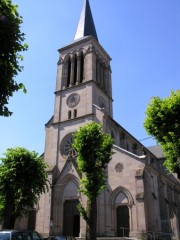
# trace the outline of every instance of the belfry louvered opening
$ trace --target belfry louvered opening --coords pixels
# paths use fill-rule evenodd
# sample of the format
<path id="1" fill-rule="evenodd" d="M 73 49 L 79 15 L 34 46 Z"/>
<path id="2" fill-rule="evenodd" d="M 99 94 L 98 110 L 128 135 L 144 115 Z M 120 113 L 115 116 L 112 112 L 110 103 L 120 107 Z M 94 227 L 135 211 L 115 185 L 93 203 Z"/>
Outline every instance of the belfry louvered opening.
<path id="1" fill-rule="evenodd" d="M 84 80 L 84 57 L 83 52 L 82 52 L 69 56 L 65 62 L 64 67 L 64 77 L 65 75 L 64 87 L 67 88 L 78 84 L 83 82 Z"/>

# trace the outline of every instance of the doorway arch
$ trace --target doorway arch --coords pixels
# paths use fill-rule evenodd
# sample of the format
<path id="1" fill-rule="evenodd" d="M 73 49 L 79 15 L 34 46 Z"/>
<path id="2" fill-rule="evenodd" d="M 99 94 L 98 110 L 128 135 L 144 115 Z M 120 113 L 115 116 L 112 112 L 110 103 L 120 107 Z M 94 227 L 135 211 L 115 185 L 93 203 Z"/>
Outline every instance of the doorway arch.
<path id="1" fill-rule="evenodd" d="M 118 206 L 116 211 L 117 215 L 117 236 L 120 237 L 129 237 L 129 226 L 130 228 L 129 221 L 129 209 L 127 205 L 122 205 Z"/>
<path id="2" fill-rule="evenodd" d="M 132 227 L 131 221 L 132 217 L 132 207 L 134 203 L 133 198 L 129 191 L 125 188 L 120 186 L 113 191 L 110 198 L 111 203 L 110 201 L 112 212 L 111 210 L 112 223 L 112 227 L 115 231 L 115 236 L 119 237 L 123 237 L 123 235 L 127 237 L 128 237 Z"/>
<path id="3" fill-rule="evenodd" d="M 80 232 L 80 226 L 78 226 L 80 218 L 78 214 L 75 214 L 75 210 L 73 210 L 81 198 L 81 194 L 78 190 L 79 186 L 79 182 L 77 178 L 73 175 L 70 173 L 63 178 L 58 180 L 54 188 L 53 195 L 52 209 L 52 213 L 51 218 L 53 223 L 51 229 L 52 235 L 62 235 L 66 232 L 69 236 L 78 235 L 76 234 Z M 76 227 L 77 231 L 73 230 L 73 226 L 71 229 L 67 228 L 67 221 L 68 220 L 64 220 L 64 216 L 67 219 L 68 214 L 72 214 L 68 217 L 71 218 L 71 222 L 75 224 L 77 223 L 74 228 Z M 72 210 L 68 213 L 66 210 L 69 205 Z M 65 213 L 66 211 L 67 213 L 66 215 Z M 73 218 L 77 220 L 73 220 L 73 219 Z M 69 167 L 68 165 L 67 168 Z"/>
<path id="4" fill-rule="evenodd" d="M 79 237 L 80 227 L 80 215 L 78 211 L 77 206 L 79 204 L 79 200 L 77 199 L 69 199 L 71 200 L 66 200 L 64 203 L 64 217 L 63 232 L 64 236 L 68 236 Z"/>

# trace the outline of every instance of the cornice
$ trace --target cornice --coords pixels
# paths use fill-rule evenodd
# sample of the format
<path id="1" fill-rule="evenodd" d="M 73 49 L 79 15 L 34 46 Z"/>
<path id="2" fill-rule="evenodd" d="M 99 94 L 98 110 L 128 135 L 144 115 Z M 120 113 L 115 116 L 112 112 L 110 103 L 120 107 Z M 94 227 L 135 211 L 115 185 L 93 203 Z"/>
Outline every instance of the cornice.
<path id="1" fill-rule="evenodd" d="M 163 182 L 167 184 L 167 185 L 172 187 L 174 189 L 180 190 L 180 182 L 175 178 L 174 177 L 174 181 L 168 177 L 169 176 L 163 174 L 151 165 L 147 163 L 145 169 L 146 167 L 147 172 L 149 169 L 149 171 L 154 173 L 157 176 L 161 178 Z"/>
<path id="2" fill-rule="evenodd" d="M 54 94 L 59 95 L 59 94 L 69 92 L 69 90 L 73 89 L 71 90 L 73 90 L 77 88 L 80 88 L 82 85 L 82 87 L 86 85 L 88 84 L 86 83 L 91 83 L 96 85 L 102 93 L 106 94 L 111 101 L 113 101 L 112 97 L 106 92 L 104 92 L 95 80 L 91 79 L 91 80 L 86 81 L 82 83 L 77 84 L 79 85 L 74 85 L 70 87 L 59 90 L 54 92 Z"/>
<path id="3" fill-rule="evenodd" d="M 82 44 L 87 43 L 91 44 L 95 46 L 96 46 L 97 49 L 100 50 L 101 54 L 106 56 L 109 61 L 111 61 L 112 60 L 108 53 L 105 50 L 96 39 L 92 36 L 87 36 L 89 37 L 84 37 L 76 41 L 75 41 L 72 43 L 59 49 L 58 52 L 61 54 L 66 51 L 72 48 L 76 48 L 78 51 L 78 48 L 82 47 Z"/>
<path id="4" fill-rule="evenodd" d="M 63 121 L 53 122 L 52 125 L 54 126 L 59 125 L 63 123 L 74 121 L 75 121 L 86 118 L 92 116 L 93 118 L 94 114 L 95 113 L 92 113 L 88 114 L 78 117 L 70 119 L 69 119 Z"/>

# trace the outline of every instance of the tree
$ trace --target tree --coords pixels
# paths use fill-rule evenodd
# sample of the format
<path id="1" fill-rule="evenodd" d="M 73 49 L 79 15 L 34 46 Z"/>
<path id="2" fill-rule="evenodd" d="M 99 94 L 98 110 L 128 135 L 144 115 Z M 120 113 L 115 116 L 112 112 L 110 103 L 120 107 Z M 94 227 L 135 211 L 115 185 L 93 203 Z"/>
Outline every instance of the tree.
<path id="1" fill-rule="evenodd" d="M 27 44 L 23 44 L 25 34 L 20 32 L 20 26 L 22 22 L 22 17 L 17 13 L 18 6 L 11 3 L 11 0 L 1 0 L 0 3 L 0 73 L 1 81 L 0 88 L 0 116 L 9 116 L 13 113 L 9 111 L 7 105 L 10 97 L 12 97 L 14 92 L 22 88 L 25 93 L 27 91 L 22 83 L 17 83 L 14 79 L 18 74 L 19 71 L 20 73 L 23 69 L 19 62 L 23 60 L 23 58 L 20 54 L 20 52 L 27 50 Z"/>
<path id="2" fill-rule="evenodd" d="M 114 141 L 109 134 L 103 133 L 101 125 L 94 122 L 85 125 L 78 130 L 74 135 L 74 141 L 72 146 L 77 153 L 77 157 L 76 161 L 81 183 L 80 186 L 80 190 L 83 194 L 87 196 L 87 206 L 86 210 L 80 203 L 79 206 L 79 210 L 81 214 L 85 220 L 87 224 L 87 234 L 86 238 L 92 240 L 96 239 L 96 233 L 97 211 L 97 197 L 100 193 L 106 186 L 106 167 L 111 159 L 112 153 L 112 148 Z"/>
<path id="3" fill-rule="evenodd" d="M 30 209 L 34 208 L 38 201 L 40 194 L 44 193 L 48 186 L 47 180 L 46 165 L 42 159 L 35 151 L 31 152 L 23 148 L 16 147 L 16 148 L 7 149 L 6 153 L 4 153 L 4 157 L 0 159 L 2 161 L 0 165 L 0 216 L 3 223 L 3 229 L 12 229 L 14 226 L 16 218 L 20 217 L 27 213 Z"/>
<path id="4" fill-rule="evenodd" d="M 170 172 L 176 172 L 180 177 L 180 89 L 174 92 L 172 91 L 170 96 L 163 99 L 156 97 L 152 98 L 147 108 L 146 113 L 146 118 L 144 122 L 144 126 L 148 134 L 154 137 L 157 141 L 162 147 L 164 154 L 166 158 L 164 164 Z"/>

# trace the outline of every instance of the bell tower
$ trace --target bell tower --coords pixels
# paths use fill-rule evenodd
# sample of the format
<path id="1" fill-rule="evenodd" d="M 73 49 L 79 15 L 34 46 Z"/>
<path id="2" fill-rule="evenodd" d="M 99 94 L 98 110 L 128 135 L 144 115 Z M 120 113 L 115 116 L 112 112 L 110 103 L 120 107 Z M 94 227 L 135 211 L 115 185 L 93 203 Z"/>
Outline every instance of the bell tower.
<path id="1" fill-rule="evenodd" d="M 112 118 L 112 97 L 110 57 L 99 43 L 92 15 L 88 0 L 85 0 L 74 40 L 72 43 L 58 50 L 60 54 L 57 69 L 57 74 L 55 96 L 54 114 L 51 120 L 46 125 L 46 130 L 45 161 L 49 164 L 57 164 L 62 170 L 64 163 L 62 159 L 67 156 L 68 149 L 67 142 L 71 143 L 72 139 L 72 133 L 76 131 L 80 126 L 89 121 L 95 121 L 100 122 L 104 121 L 96 114 L 95 108 L 102 110 L 109 116 Z"/>
<path id="2" fill-rule="evenodd" d="M 107 114 L 112 117 L 112 100 L 111 77 L 110 61 L 111 59 L 109 56 L 99 43 L 90 8 L 89 1 L 85 0 L 77 29 L 73 43 L 64 47 L 59 50 L 60 55 L 58 63 L 57 79 L 55 97 L 54 123 L 61 122 L 75 118 L 84 117 L 93 113 L 93 104 L 106 109 Z"/>
<path id="3" fill-rule="evenodd" d="M 57 66 L 57 74 L 55 94 L 54 115 L 46 125 L 46 140 L 45 144 L 44 161 L 49 165 L 49 180 L 53 187 L 48 193 L 41 198 L 40 203 L 41 209 L 38 210 L 37 221 L 41 223 L 37 226 L 37 230 L 48 234 L 55 231 L 72 233 L 73 229 L 64 229 L 63 224 L 65 219 L 69 221 L 67 216 L 63 214 L 64 202 L 72 200 L 79 200 L 78 183 L 78 176 L 74 171 L 70 174 L 73 167 L 69 167 L 67 159 L 70 147 L 73 140 L 72 133 L 87 122 L 94 121 L 104 124 L 104 114 L 112 118 L 112 95 L 110 57 L 99 43 L 92 15 L 88 0 L 84 0 L 84 4 L 77 29 L 74 40 L 72 43 L 58 50 L 60 55 Z M 68 180 L 67 187 L 72 190 L 66 192 L 62 186 L 67 186 L 61 183 L 61 178 L 66 180 L 66 174 Z M 81 222 L 80 236 L 85 230 L 85 225 Z M 54 199 L 58 200 L 53 203 Z M 58 225 L 57 230 L 54 228 Z M 60 190 L 63 193 L 59 194 Z"/>

